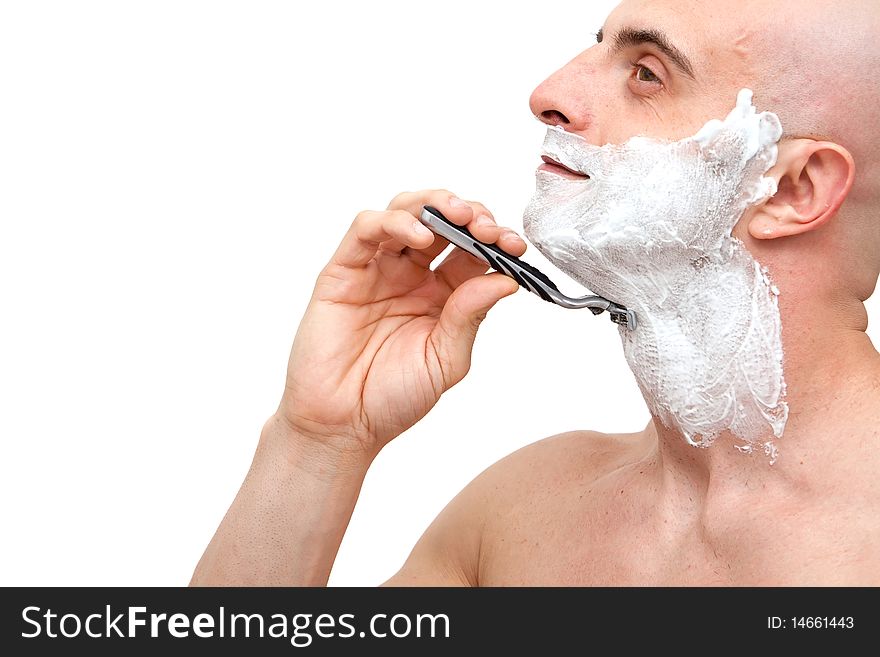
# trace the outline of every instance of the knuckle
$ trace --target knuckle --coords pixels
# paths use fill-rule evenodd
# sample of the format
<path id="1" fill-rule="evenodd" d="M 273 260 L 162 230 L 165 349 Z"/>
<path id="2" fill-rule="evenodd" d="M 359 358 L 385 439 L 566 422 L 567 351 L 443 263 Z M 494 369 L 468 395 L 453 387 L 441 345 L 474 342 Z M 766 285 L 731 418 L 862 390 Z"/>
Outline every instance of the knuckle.
<path id="1" fill-rule="evenodd" d="M 405 205 L 408 201 L 413 196 L 413 192 L 406 191 L 397 194 L 391 201 L 389 204 L 389 209 L 399 206 Z"/>
<path id="2" fill-rule="evenodd" d="M 426 192 L 425 196 L 425 200 L 432 205 L 441 205 L 447 202 L 448 199 L 452 197 L 457 197 L 456 193 L 444 188 L 438 188 Z"/>
<path id="3" fill-rule="evenodd" d="M 372 211 L 364 210 L 357 213 L 355 217 L 352 225 L 356 228 L 360 228 L 364 226 L 370 222 L 372 218 L 375 213 Z"/>

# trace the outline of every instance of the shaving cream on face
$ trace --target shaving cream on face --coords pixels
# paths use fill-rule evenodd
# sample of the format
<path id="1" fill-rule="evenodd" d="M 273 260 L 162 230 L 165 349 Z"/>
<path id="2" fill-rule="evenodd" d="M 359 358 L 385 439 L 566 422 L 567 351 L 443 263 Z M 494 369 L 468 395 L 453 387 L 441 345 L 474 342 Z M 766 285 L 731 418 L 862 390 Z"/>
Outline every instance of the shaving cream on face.
<path id="1" fill-rule="evenodd" d="M 524 214 L 525 236 L 558 268 L 594 292 L 636 312 L 638 329 L 620 329 L 625 355 L 653 415 L 669 428 L 677 429 L 690 444 L 708 447 L 721 431 L 729 430 L 744 442 L 743 452 L 759 446 L 774 460 L 776 452 L 770 436 L 781 437 L 787 420 L 778 292 L 765 271 L 730 232 L 746 210 L 776 193 L 775 181 L 763 176 L 775 162 L 782 125 L 773 113 L 756 113 L 751 90 L 740 91 L 736 107 L 724 121 L 711 120 L 696 135 L 674 143 L 637 136 L 620 145 L 593 146 L 581 137 L 553 125 L 547 132 L 543 153 L 568 168 L 588 175 L 588 179 L 565 178 L 544 170 L 537 171 L 537 189 Z"/>

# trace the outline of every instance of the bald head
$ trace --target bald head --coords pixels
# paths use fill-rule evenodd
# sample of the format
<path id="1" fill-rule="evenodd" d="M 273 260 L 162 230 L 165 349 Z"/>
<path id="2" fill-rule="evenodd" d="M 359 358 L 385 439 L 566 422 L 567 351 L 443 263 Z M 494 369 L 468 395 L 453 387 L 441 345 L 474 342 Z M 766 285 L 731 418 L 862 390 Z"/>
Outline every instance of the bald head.
<path id="1" fill-rule="evenodd" d="M 829 3 L 818 0 L 787 0 L 770 4 L 749 0 L 744 6 L 736 8 L 736 12 L 755 17 L 756 27 L 743 25 L 734 30 L 736 38 L 730 40 L 753 74 L 755 90 L 761 94 L 764 104 L 779 115 L 788 134 L 838 142 L 852 152 L 859 165 L 868 164 L 878 153 L 877 135 L 880 130 L 880 86 L 872 75 L 880 66 L 880 4 L 873 0 L 846 0 L 829 9 Z"/>
<path id="2" fill-rule="evenodd" d="M 760 29 L 739 26 L 740 39 L 736 47 L 754 75 L 754 88 L 762 107 L 774 111 L 781 118 L 787 140 L 805 137 L 839 144 L 852 155 L 856 173 L 845 204 L 824 230 L 833 248 L 826 249 L 825 257 L 838 257 L 839 280 L 864 301 L 873 292 L 880 269 L 880 84 L 872 77 L 880 68 L 880 4 L 875 0 L 846 0 L 832 6 L 819 0 L 785 0 L 771 4 L 750 0 L 738 10 L 755 17 Z"/>

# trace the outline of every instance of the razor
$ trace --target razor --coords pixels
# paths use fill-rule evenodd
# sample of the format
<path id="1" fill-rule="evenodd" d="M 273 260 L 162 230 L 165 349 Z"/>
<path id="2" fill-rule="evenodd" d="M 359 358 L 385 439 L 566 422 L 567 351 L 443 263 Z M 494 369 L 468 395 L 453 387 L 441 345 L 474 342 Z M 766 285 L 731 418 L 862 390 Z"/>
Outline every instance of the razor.
<path id="1" fill-rule="evenodd" d="M 612 322 L 634 330 L 637 325 L 635 312 L 600 296 L 592 295 L 574 298 L 563 294 L 547 276 L 536 268 L 520 259 L 505 252 L 497 246 L 477 240 L 465 227 L 452 223 L 438 210 L 432 206 L 424 206 L 420 219 L 421 223 L 438 235 L 487 263 L 491 268 L 516 280 L 520 286 L 537 295 L 544 300 L 569 309 L 589 308 L 595 316 L 607 311 Z"/>

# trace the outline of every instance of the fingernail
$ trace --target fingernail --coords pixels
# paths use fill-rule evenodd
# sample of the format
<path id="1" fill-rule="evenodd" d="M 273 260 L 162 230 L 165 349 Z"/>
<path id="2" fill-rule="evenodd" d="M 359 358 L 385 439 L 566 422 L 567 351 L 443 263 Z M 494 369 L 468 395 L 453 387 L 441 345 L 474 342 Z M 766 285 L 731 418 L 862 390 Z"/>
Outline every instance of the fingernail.
<path id="1" fill-rule="evenodd" d="M 495 225 L 495 221 L 487 215 L 483 214 L 477 218 L 476 223 L 481 226 L 486 226 Z"/>
<path id="2" fill-rule="evenodd" d="M 454 196 L 449 199 L 449 205 L 454 208 L 468 207 L 468 204 L 464 201 L 457 197 Z"/>
<path id="3" fill-rule="evenodd" d="M 520 242 L 524 242 L 524 241 L 518 234 L 513 231 L 506 231 L 504 235 L 507 239 L 514 239 Z"/>
<path id="4" fill-rule="evenodd" d="M 415 233 L 420 234 L 430 234 L 432 231 L 419 221 L 414 221 L 412 225 Z"/>

